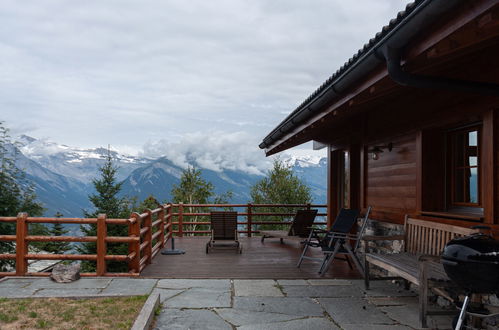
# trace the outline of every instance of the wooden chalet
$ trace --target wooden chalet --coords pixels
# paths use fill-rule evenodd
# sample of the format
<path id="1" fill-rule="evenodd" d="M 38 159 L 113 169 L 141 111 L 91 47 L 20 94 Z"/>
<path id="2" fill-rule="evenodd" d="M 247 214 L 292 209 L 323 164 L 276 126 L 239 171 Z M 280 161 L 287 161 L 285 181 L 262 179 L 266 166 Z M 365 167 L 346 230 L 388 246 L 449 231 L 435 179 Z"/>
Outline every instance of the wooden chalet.
<path id="1" fill-rule="evenodd" d="M 268 156 L 309 141 L 314 141 L 314 147 L 328 147 L 328 211 L 330 224 L 341 207 L 360 208 L 373 207 L 372 219 L 401 224 L 406 214 L 422 219 L 468 227 L 479 224 L 490 226 L 495 232 L 499 231 L 499 9 L 499 0 L 452 1 L 444 0 L 419 0 L 412 3 L 386 26 L 272 131 L 260 145 Z"/>

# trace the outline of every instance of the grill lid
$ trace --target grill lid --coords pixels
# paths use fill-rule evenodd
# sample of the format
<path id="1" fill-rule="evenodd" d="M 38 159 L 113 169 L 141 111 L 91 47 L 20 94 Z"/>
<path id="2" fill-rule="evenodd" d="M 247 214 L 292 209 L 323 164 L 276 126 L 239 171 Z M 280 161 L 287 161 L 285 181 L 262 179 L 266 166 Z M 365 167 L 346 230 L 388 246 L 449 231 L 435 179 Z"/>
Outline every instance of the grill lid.
<path id="1" fill-rule="evenodd" d="M 460 238 L 456 238 L 448 242 L 441 257 L 448 260 L 473 263 L 474 262 L 499 264 L 499 241 L 494 240 L 491 236 L 479 233 Z"/>

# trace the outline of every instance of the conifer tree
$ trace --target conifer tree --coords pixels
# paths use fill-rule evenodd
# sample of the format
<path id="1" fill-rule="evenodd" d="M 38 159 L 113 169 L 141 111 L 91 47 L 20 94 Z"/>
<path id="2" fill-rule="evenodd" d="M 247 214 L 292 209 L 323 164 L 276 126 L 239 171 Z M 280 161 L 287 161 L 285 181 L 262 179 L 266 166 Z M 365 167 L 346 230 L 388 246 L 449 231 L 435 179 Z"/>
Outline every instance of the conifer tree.
<path id="1" fill-rule="evenodd" d="M 114 164 L 109 151 L 104 165 L 99 168 L 100 178 L 92 180 L 97 194 L 89 195 L 89 199 L 96 209 L 92 212 L 84 212 L 86 218 L 96 218 L 101 214 L 106 214 L 107 218 L 122 218 L 126 219 L 130 216 L 131 210 L 131 201 L 127 198 L 117 196 L 120 191 L 122 186 L 122 182 L 116 182 L 116 174 L 118 169 Z M 119 254 L 123 255 L 128 254 L 128 243 L 107 243 L 107 254 Z M 107 224 L 107 236 L 128 236 L 128 228 L 124 225 L 119 225 Z M 88 242 L 77 247 L 78 251 L 83 254 L 96 254 L 96 242 Z M 127 272 L 127 264 L 121 262 L 107 262 L 107 269 L 111 272 Z M 80 228 L 86 236 L 97 236 L 97 225 L 85 225 Z M 82 264 L 82 271 L 87 272 L 95 271 L 95 262 L 84 261 Z"/>
<path id="2" fill-rule="evenodd" d="M 48 242 L 43 249 L 48 252 L 56 254 L 63 254 L 71 249 L 71 242 Z M 68 233 L 70 230 L 64 229 L 63 225 L 59 223 L 55 223 L 49 230 L 49 236 L 62 236 Z M 64 215 L 58 212 L 55 215 L 58 219 Z"/>
<path id="3" fill-rule="evenodd" d="M 208 204 L 212 203 L 219 204 L 227 204 L 232 197 L 232 192 L 227 192 L 221 195 L 215 194 L 213 184 L 203 179 L 201 170 L 189 166 L 186 170 L 184 170 L 180 179 L 180 183 L 178 185 L 174 184 L 171 191 L 171 195 L 174 203 L 195 204 Z M 199 208 L 189 207 L 183 211 L 186 212 L 191 213 L 200 212 L 208 212 L 208 208 Z M 209 226 L 188 225 L 184 229 L 188 230 L 207 229 Z M 194 216 L 188 220 L 192 222 L 207 221 L 206 217 Z"/>
<path id="4" fill-rule="evenodd" d="M 24 172 L 16 166 L 16 161 L 19 151 L 16 146 L 16 143 L 11 140 L 8 129 L 4 127 L 4 123 L 0 120 L 0 216 L 15 216 L 20 212 L 26 212 L 32 216 L 41 216 L 44 210 L 41 204 L 36 201 L 33 184 L 27 180 Z M 15 234 L 15 223 L 0 223 L 0 235 L 11 235 Z M 0 241 L 0 253 L 14 253 L 15 250 L 12 242 Z M 13 261 L 9 260 L 0 260 L 0 272 L 13 265 Z M 34 227 L 31 223 L 30 230 L 33 228 L 41 230 L 45 227 L 39 224 Z"/>
<path id="5" fill-rule="evenodd" d="M 276 159 L 273 164 L 273 168 L 268 171 L 266 176 L 251 187 L 250 195 L 254 204 L 307 204 L 312 202 L 312 197 L 310 188 L 295 175 L 290 167 L 286 166 L 280 159 Z M 257 212 L 293 213 L 296 209 L 292 208 L 259 208 Z M 282 217 L 268 217 L 266 221 L 282 221 Z M 275 229 L 276 225 L 262 225 L 260 229 Z"/>

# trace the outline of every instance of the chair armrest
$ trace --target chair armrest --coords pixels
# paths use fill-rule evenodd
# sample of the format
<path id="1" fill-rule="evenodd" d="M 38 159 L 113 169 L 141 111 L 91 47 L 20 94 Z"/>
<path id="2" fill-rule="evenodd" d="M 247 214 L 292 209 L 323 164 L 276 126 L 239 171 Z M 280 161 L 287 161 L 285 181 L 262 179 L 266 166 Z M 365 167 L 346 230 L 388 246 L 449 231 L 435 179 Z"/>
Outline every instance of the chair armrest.
<path id="1" fill-rule="evenodd" d="M 364 241 L 369 241 L 388 240 L 404 240 L 406 236 L 402 235 L 384 236 L 366 235 L 362 237 L 363 242 Z"/>

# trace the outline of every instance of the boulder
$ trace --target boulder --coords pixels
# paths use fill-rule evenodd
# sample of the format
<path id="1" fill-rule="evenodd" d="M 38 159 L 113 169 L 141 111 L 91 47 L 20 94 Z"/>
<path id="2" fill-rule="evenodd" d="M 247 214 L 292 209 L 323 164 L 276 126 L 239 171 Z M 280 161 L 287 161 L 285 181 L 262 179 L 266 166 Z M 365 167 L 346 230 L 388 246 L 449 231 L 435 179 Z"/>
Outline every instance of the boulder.
<path id="1" fill-rule="evenodd" d="M 80 264 L 73 264 L 67 265 L 61 264 L 57 264 L 53 269 L 50 277 L 54 281 L 60 283 L 69 283 L 78 280 L 80 277 Z"/>

